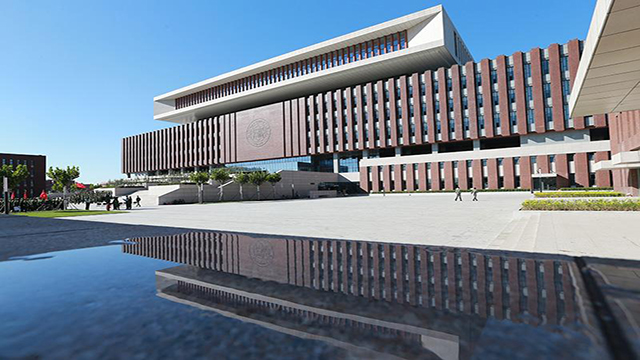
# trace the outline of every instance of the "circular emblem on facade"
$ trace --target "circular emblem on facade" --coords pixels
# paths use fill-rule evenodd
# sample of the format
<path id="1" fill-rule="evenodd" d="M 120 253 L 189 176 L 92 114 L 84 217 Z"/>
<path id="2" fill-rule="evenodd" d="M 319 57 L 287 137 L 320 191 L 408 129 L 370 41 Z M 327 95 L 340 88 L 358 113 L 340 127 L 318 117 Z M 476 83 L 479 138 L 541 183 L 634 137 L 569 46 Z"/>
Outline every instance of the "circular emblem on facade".
<path id="1" fill-rule="evenodd" d="M 246 131 L 246 136 L 248 143 L 254 147 L 258 148 L 263 146 L 267 143 L 270 138 L 271 132 L 271 128 L 268 122 L 263 119 L 257 119 L 250 123 Z"/>
<path id="2" fill-rule="evenodd" d="M 250 246 L 249 250 L 250 256 L 253 262 L 257 264 L 258 266 L 263 267 L 269 266 L 272 262 L 274 258 L 274 252 L 273 248 L 271 244 L 264 240 L 255 240 Z"/>

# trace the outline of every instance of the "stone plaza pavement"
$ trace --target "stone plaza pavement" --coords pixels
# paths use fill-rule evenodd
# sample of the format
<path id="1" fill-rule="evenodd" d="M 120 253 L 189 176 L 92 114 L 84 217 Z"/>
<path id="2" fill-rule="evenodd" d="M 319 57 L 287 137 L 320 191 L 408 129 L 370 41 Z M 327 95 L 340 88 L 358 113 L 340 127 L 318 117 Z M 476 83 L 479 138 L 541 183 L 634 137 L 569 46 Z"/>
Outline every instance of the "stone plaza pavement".
<path id="1" fill-rule="evenodd" d="M 464 194 L 464 202 L 453 202 L 454 195 L 449 193 L 429 194 L 370 196 L 328 199 L 237 202 L 214 204 L 177 205 L 139 208 L 125 214 L 98 215 L 68 219 L 110 223 L 244 232 L 324 238 L 378 241 L 495 249 L 640 260 L 640 214 L 632 212 L 545 212 L 519 211 L 521 202 L 532 197 L 529 193 L 479 193 L 479 202 L 471 202 L 470 194 Z"/>

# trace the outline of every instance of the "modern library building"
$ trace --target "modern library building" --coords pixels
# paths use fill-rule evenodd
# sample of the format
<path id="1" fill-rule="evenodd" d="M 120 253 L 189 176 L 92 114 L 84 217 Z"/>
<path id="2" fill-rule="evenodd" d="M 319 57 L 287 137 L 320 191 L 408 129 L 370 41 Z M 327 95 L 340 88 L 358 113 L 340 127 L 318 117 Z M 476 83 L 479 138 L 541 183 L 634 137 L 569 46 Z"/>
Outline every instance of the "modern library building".
<path id="1" fill-rule="evenodd" d="M 617 169 L 596 165 L 612 159 L 612 137 L 619 138 L 616 122 L 619 118 L 640 120 L 640 112 L 598 113 L 570 117 L 569 101 L 585 46 L 581 40 L 475 61 L 443 7 L 437 6 L 276 57 L 157 96 L 154 100 L 154 119 L 179 124 L 165 129 L 124 138 L 122 142 L 122 172 L 129 175 L 160 175 L 224 166 L 251 169 L 312 171 L 339 173 L 368 192 L 421 191 L 461 188 L 495 189 L 623 186 L 632 193 L 638 189 L 628 186 L 629 176 L 615 176 Z"/>

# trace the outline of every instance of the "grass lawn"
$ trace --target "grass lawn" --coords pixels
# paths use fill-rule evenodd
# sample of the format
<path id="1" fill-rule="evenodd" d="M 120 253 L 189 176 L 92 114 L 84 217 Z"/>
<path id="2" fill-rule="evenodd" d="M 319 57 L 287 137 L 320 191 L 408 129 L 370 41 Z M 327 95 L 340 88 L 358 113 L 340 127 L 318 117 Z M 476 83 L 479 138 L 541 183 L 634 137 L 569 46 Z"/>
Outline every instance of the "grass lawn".
<path id="1" fill-rule="evenodd" d="M 38 211 L 26 212 L 14 213 L 14 215 L 29 216 L 33 217 L 52 218 L 78 216 L 96 215 L 107 214 L 125 213 L 127 211 L 116 211 L 94 210 L 88 210 L 90 211 L 82 210 L 52 210 L 48 211 Z"/>

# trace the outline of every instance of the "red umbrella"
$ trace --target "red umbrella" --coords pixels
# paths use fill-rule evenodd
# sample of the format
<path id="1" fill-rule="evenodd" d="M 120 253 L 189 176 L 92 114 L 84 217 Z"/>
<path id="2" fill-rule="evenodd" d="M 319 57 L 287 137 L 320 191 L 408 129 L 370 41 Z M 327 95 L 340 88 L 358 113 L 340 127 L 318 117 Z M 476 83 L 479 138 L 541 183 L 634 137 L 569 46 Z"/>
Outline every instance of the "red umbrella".
<path id="1" fill-rule="evenodd" d="M 25 189 L 24 195 L 23 193 L 23 198 L 26 199 L 28 199 L 28 193 Z"/>
<path id="2" fill-rule="evenodd" d="M 84 184 L 80 183 L 77 183 L 75 184 L 77 188 L 82 189 L 86 189 L 86 186 Z"/>
<path id="3" fill-rule="evenodd" d="M 47 200 L 48 198 L 47 194 L 46 194 L 45 190 L 42 190 L 41 194 L 40 194 L 39 198 L 43 200 Z"/>

